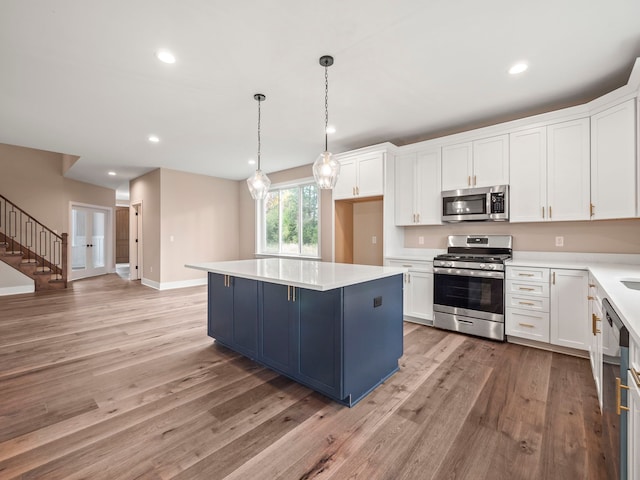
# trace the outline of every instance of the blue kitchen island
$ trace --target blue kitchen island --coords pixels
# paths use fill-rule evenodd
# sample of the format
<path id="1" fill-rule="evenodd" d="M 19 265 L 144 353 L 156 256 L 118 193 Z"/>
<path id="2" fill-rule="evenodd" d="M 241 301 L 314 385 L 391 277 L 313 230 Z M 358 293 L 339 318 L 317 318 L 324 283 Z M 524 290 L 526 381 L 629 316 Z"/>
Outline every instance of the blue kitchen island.
<path id="1" fill-rule="evenodd" d="M 347 406 L 353 406 L 398 369 L 398 360 L 403 354 L 403 268 L 343 264 L 291 259 L 267 258 L 262 259 L 191 264 L 185 266 L 208 272 L 208 334 L 219 343 L 256 361 Z"/>

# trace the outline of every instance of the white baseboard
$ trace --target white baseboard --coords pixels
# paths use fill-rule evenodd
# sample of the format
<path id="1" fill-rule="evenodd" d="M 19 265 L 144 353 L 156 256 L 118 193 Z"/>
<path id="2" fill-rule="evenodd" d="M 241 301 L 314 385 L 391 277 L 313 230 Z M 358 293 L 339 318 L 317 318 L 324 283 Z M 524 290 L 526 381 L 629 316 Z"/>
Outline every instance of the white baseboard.
<path id="1" fill-rule="evenodd" d="M 146 286 L 159 290 L 167 290 L 183 288 L 206 285 L 207 283 L 207 278 L 205 278 L 171 282 L 166 282 L 162 283 L 153 281 L 142 277 L 141 283 Z"/>
<path id="2" fill-rule="evenodd" d="M 14 295 L 21 294 L 30 293 L 34 293 L 35 289 L 34 285 L 21 285 L 23 286 L 8 287 L 4 287 L 0 288 L 0 296 Z"/>

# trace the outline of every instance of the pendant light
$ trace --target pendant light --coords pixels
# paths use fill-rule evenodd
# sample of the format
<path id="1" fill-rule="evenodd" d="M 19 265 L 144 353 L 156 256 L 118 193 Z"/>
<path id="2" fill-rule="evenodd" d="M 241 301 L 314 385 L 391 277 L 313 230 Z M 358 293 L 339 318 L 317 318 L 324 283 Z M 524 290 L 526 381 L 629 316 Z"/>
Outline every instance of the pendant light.
<path id="1" fill-rule="evenodd" d="M 319 62 L 325 69 L 325 150 L 317 159 L 313 165 L 313 174 L 317 184 L 320 189 L 333 189 L 337 181 L 340 170 L 340 164 L 328 150 L 328 134 L 327 130 L 328 126 L 328 67 L 334 63 L 333 57 L 327 55 L 320 57 Z"/>
<path id="2" fill-rule="evenodd" d="M 255 94 L 254 99 L 258 101 L 258 139 L 257 162 L 257 168 L 254 174 L 249 178 L 247 180 L 248 187 L 251 195 L 254 200 L 262 200 L 266 198 L 269 192 L 269 189 L 271 182 L 265 173 L 261 171 L 260 167 L 261 156 L 260 158 L 261 148 L 261 136 L 260 138 L 261 130 L 260 131 L 261 123 L 261 102 L 267 98 L 262 94 Z"/>

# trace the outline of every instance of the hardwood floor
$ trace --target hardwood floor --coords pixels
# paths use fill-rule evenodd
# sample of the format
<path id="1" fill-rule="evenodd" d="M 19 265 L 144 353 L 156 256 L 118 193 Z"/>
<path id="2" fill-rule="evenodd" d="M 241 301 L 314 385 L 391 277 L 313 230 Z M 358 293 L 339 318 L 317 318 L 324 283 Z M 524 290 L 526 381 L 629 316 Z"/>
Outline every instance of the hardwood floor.
<path id="1" fill-rule="evenodd" d="M 206 335 L 206 288 L 202 287 L 159 292 L 112 275 L 74 282 L 69 290 L 0 298 L 0 478 L 48 479 L 339 479 L 605 479 L 603 453 L 600 447 L 601 421 L 588 360 L 469 337 L 405 323 L 404 352 L 400 370 L 353 409 L 343 407 L 218 345 Z"/>

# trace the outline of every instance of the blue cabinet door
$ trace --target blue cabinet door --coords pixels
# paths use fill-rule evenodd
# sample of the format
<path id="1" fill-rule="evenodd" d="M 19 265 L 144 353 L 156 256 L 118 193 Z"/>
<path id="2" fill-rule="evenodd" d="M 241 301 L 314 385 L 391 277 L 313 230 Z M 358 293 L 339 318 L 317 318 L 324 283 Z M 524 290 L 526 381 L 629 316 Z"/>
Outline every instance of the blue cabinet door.
<path id="1" fill-rule="evenodd" d="M 357 401 L 379 383 L 398 369 L 398 359 L 403 355 L 403 322 L 402 275 L 394 276 L 344 287 L 344 391 L 351 396 L 352 401 Z"/>
<path id="2" fill-rule="evenodd" d="M 299 313 L 299 303 L 294 301 L 292 293 L 292 287 L 270 283 L 261 282 L 262 294 L 261 339 L 260 359 L 266 364 L 286 374 L 295 374 L 297 362 L 297 324 Z"/>
<path id="3" fill-rule="evenodd" d="M 233 319 L 234 315 L 233 308 L 234 301 L 233 290 L 226 282 L 225 275 L 209 273 L 208 286 L 208 335 L 229 346 L 233 345 Z"/>
<path id="4" fill-rule="evenodd" d="M 258 281 L 236 277 L 230 277 L 233 291 L 233 343 L 238 350 L 251 358 L 255 359 L 258 351 Z"/>
<path id="5" fill-rule="evenodd" d="M 342 289 L 337 289 L 326 291 L 319 291 L 304 289 L 298 289 L 297 300 L 300 304 L 299 325 L 299 362 L 297 374 L 301 381 L 308 384 L 317 390 L 339 399 L 343 399 L 342 373 Z"/>

